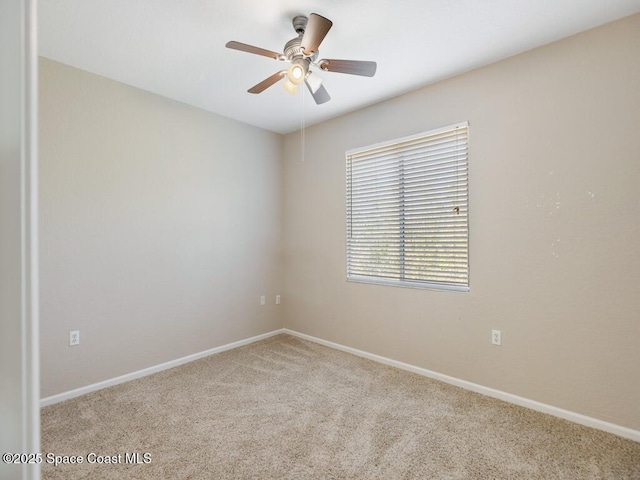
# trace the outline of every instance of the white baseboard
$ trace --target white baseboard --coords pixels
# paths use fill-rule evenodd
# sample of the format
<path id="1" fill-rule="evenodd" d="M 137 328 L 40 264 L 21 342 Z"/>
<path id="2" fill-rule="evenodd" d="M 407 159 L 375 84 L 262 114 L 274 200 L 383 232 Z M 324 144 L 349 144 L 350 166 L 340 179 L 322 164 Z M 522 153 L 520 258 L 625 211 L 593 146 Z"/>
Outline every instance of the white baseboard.
<path id="1" fill-rule="evenodd" d="M 607 432 L 635 441 L 640 443 L 640 431 L 614 424 L 553 406 L 491 388 L 432 371 L 419 367 L 328 341 L 285 328 L 281 332 L 303 339 L 352 354 L 384 364 L 405 370 L 463 388 L 468 390 L 498 399 L 580 424 Z"/>
<path id="2" fill-rule="evenodd" d="M 95 391 L 149 375 L 178 366 L 215 354 L 253 343 L 276 335 L 284 332 L 284 329 L 278 329 L 270 332 L 207 350 L 137 371 L 117 377 L 65 392 L 44 398 L 40 400 L 40 408 L 48 406 Z"/>

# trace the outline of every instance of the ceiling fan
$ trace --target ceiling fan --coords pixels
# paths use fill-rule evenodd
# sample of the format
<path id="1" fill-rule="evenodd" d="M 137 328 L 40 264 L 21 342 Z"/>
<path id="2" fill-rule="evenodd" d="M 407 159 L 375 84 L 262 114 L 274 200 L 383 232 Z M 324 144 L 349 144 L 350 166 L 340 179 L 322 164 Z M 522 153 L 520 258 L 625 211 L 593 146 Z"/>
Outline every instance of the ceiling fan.
<path id="1" fill-rule="evenodd" d="M 298 36 L 287 42 L 284 47 L 284 53 L 279 53 L 235 41 L 231 41 L 226 44 L 227 48 L 238 50 L 263 56 L 290 63 L 289 67 L 274 74 L 252 87 L 247 92 L 254 94 L 259 94 L 282 79 L 287 77 L 283 88 L 294 96 L 298 86 L 304 82 L 311 93 L 316 103 L 321 104 L 330 100 L 330 96 L 322 84 L 322 79 L 311 70 L 312 66 L 324 71 L 372 77 L 375 73 L 377 67 L 376 62 L 366 61 L 327 59 L 317 60 L 319 53 L 318 48 L 333 24 L 330 20 L 312 12 L 309 17 L 300 15 L 293 18 L 293 26 Z"/>

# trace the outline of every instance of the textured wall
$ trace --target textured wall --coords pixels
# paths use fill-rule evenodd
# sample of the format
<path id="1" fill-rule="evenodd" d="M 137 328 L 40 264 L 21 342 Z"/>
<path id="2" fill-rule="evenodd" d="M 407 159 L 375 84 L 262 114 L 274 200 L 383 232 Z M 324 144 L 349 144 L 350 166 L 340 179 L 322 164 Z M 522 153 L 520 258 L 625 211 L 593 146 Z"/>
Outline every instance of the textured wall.
<path id="1" fill-rule="evenodd" d="M 640 145 L 637 138 L 640 121 L 640 14 L 627 18 L 307 129 L 305 160 L 301 158 L 300 133 L 284 137 L 284 319 L 288 328 L 631 428 L 640 429 L 640 203 L 637 196 L 640 177 Z M 345 150 L 466 120 L 470 122 L 470 293 L 459 293 L 380 286 L 345 282 Z M 502 347 L 490 345 L 491 328 L 502 329 Z"/>
<path id="2" fill-rule="evenodd" d="M 277 135 L 233 121 L 79 70 L 45 59 L 40 60 L 40 129 L 41 381 L 43 397 L 98 382 L 282 327 L 280 313 L 273 301 L 280 288 L 280 174 L 282 139 Z M 69 330 L 80 330 L 81 345 L 68 347 Z M 258 306 L 261 293 L 269 296 L 268 306 Z"/>

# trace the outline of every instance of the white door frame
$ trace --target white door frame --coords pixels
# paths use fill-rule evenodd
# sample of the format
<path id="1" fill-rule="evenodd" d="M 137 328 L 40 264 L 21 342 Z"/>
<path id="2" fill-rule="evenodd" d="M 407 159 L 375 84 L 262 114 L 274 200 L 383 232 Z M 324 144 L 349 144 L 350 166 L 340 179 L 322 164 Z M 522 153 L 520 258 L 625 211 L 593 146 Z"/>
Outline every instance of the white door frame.
<path id="1" fill-rule="evenodd" d="M 37 114 L 37 43 L 36 0 L 0 0 L 0 453 L 37 454 L 40 449 L 38 306 L 38 259 Z M 0 464 L 0 478 L 29 480 L 40 479 L 40 467 L 38 463 L 24 464 L 8 463 L 4 457 Z"/>

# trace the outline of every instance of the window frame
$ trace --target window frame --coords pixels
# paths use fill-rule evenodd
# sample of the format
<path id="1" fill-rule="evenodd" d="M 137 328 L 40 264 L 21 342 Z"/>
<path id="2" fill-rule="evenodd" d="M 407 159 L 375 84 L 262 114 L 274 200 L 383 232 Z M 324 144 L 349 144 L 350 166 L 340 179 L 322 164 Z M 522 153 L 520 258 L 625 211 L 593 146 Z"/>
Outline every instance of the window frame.
<path id="1" fill-rule="evenodd" d="M 345 223 L 346 255 L 346 281 L 351 282 L 410 288 L 465 292 L 470 291 L 470 249 L 469 186 L 469 122 L 465 121 L 407 136 L 345 151 L 346 185 Z M 441 282 L 425 280 L 403 279 L 406 264 L 405 249 L 405 233 L 398 233 L 398 240 L 401 246 L 398 263 L 399 273 L 396 277 L 388 277 L 350 273 L 350 238 L 353 210 L 349 204 L 350 198 L 350 182 L 353 182 L 352 174 L 349 170 L 353 161 L 351 157 L 380 149 L 391 149 L 395 145 L 400 145 L 422 140 L 427 143 L 429 139 L 441 134 L 454 131 L 460 128 L 466 128 L 466 144 L 464 148 L 463 166 L 458 168 L 456 175 L 459 175 L 461 167 L 464 171 L 464 204 L 466 208 L 466 216 L 465 220 L 466 234 L 465 244 L 466 250 L 466 283 Z M 399 232 L 404 232 L 404 221 L 406 214 L 404 208 L 404 160 L 398 160 L 399 192 L 397 198 L 398 202 L 402 205 L 399 209 Z M 398 157 L 402 156 L 399 152 Z"/>

